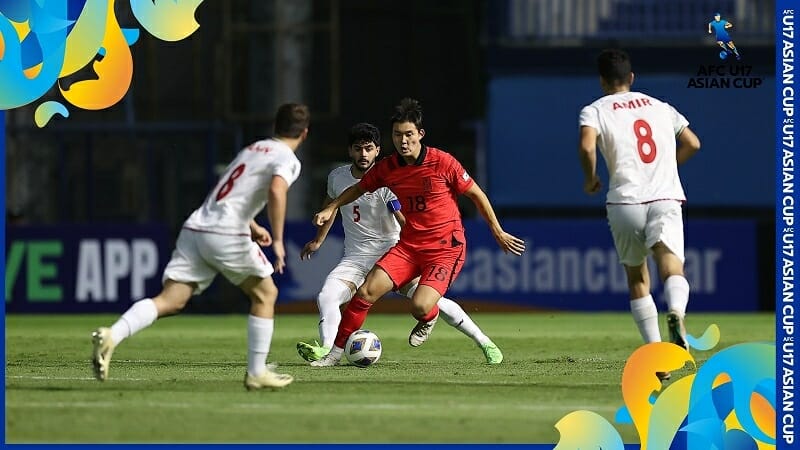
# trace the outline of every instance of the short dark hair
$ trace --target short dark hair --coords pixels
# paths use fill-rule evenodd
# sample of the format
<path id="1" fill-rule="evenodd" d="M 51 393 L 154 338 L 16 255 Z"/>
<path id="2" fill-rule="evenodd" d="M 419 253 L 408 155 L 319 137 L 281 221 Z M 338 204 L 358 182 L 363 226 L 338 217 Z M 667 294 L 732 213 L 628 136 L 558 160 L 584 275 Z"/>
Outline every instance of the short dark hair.
<path id="1" fill-rule="evenodd" d="M 291 138 L 299 138 L 303 131 L 309 127 L 310 119 L 310 114 L 309 109 L 305 104 L 291 103 L 287 103 L 280 106 L 277 111 L 274 124 L 274 132 L 276 136 Z"/>
<path id="2" fill-rule="evenodd" d="M 361 142 L 372 142 L 376 147 L 380 147 L 381 136 L 378 128 L 370 123 L 358 123 L 350 128 L 348 135 L 348 147 Z"/>
<path id="3" fill-rule="evenodd" d="M 597 59 L 597 66 L 599 74 L 603 80 L 610 84 L 628 84 L 632 70 L 629 56 L 625 51 L 617 49 L 605 49 L 599 55 Z"/>
<path id="4" fill-rule="evenodd" d="M 395 112 L 391 118 L 391 124 L 409 122 L 415 125 L 417 129 L 421 129 L 423 124 L 423 113 L 421 105 L 417 100 L 410 98 L 403 98 L 395 108 Z"/>

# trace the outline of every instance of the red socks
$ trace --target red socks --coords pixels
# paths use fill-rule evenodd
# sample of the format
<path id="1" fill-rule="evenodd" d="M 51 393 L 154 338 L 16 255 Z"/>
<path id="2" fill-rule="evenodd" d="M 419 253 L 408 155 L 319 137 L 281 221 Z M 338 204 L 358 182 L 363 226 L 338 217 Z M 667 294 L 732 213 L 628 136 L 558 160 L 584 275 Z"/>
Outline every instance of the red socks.
<path id="1" fill-rule="evenodd" d="M 342 314 L 342 317 L 334 343 L 334 345 L 340 348 L 344 348 L 348 338 L 352 333 L 361 328 L 365 320 L 369 310 L 372 304 L 360 297 L 354 296 L 350 301 Z"/>
<path id="2" fill-rule="evenodd" d="M 428 322 L 432 320 L 436 317 L 439 312 L 439 309 L 438 304 L 434 304 L 434 306 L 429 313 L 421 317 L 414 317 L 420 322 Z"/>

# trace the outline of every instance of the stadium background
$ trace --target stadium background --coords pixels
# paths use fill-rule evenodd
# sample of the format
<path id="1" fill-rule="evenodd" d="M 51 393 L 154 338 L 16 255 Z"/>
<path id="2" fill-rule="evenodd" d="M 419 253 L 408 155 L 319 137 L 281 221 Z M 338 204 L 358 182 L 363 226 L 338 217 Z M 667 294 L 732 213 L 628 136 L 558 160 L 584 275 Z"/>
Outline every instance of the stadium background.
<path id="1" fill-rule="evenodd" d="M 374 122 L 384 131 L 383 153 L 393 151 L 387 132 L 392 107 L 405 95 L 420 99 L 425 109 L 426 142 L 454 153 L 488 192 L 506 228 L 525 237 L 530 246 L 526 258 L 513 260 L 500 254 L 471 205 L 462 203 L 470 246 L 469 261 L 451 294 L 474 310 L 558 309 L 621 310 L 627 308 L 624 274 L 616 263 L 600 197 L 584 197 L 576 152 L 578 109 L 600 95 L 593 62 L 598 49 L 620 45 L 631 53 L 637 78 L 635 88 L 670 102 L 685 114 L 704 144 L 701 153 L 680 170 L 689 199 L 686 209 L 687 274 L 694 288 L 690 310 L 745 311 L 774 310 L 774 194 L 772 103 L 774 88 L 774 2 L 738 0 L 707 1 L 535 0 L 402 2 L 295 0 L 203 2 L 198 11 L 199 30 L 185 40 L 167 44 L 145 33 L 133 47 L 134 79 L 126 98 L 106 111 L 72 111 L 68 120 L 57 118 L 41 130 L 34 125 L 32 105 L 6 113 L 7 179 L 6 312 L 123 312 L 133 300 L 155 293 L 181 222 L 199 205 L 221 169 L 242 146 L 269 133 L 271 114 L 282 101 L 309 103 L 313 116 L 310 138 L 298 153 L 304 164 L 303 175 L 290 192 L 288 236 L 289 273 L 275 278 L 281 289 L 278 311 L 313 311 L 313 299 L 327 271 L 337 262 L 342 238 L 335 234 L 312 262 L 298 261 L 299 248 L 313 235 L 310 219 L 320 204 L 328 171 L 345 160 L 345 132 L 356 121 Z M 245 312 L 248 303 L 236 288 L 221 279 L 188 307 L 191 312 Z M 731 33 L 744 58 L 741 64 L 719 60 L 716 44 L 705 28 L 715 10 L 736 25 Z M 747 88 L 690 88 L 690 79 L 758 78 L 760 85 Z M 115 3 L 122 27 L 136 25 L 126 3 Z M 723 74 L 703 75 L 711 65 L 724 65 Z M 382 310 L 404 309 L 400 302 L 382 302 Z M 92 75 L 81 71 L 66 83 Z"/>

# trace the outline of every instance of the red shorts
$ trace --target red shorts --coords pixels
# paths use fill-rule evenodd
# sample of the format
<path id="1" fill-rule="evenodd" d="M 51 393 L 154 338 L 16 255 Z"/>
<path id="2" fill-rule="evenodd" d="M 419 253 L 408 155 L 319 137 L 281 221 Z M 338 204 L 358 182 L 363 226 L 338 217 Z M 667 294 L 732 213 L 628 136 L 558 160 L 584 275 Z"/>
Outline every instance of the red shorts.
<path id="1" fill-rule="evenodd" d="M 463 266 L 466 255 L 466 244 L 461 242 L 456 246 L 444 248 L 440 247 L 427 249 L 414 249 L 400 241 L 375 263 L 386 272 L 394 284 L 396 290 L 420 275 L 419 284 L 432 287 L 443 296 L 456 278 Z"/>

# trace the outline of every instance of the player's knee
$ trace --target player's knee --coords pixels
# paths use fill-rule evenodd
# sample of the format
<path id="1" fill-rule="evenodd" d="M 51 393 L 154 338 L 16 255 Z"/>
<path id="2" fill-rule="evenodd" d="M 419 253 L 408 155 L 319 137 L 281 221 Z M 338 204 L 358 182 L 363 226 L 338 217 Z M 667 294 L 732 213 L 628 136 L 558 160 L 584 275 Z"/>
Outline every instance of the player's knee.
<path id="1" fill-rule="evenodd" d="M 249 292 L 248 295 L 252 303 L 264 305 L 274 304 L 278 295 L 278 290 L 274 283 L 261 283 Z"/>
<path id="2" fill-rule="evenodd" d="M 658 265 L 660 279 L 663 281 L 670 277 L 674 275 L 684 276 L 683 263 L 674 255 L 669 255 L 663 259 Z"/>
<path id="3" fill-rule="evenodd" d="M 420 317 L 424 316 L 432 309 L 423 304 L 419 303 L 414 303 L 412 302 L 411 308 L 411 312 L 414 317 Z"/>
<path id="4" fill-rule="evenodd" d="M 357 291 L 355 295 L 373 304 L 382 294 L 379 290 L 372 286 L 365 283 L 360 286 Z"/>
<path id="5" fill-rule="evenodd" d="M 412 314 L 416 317 L 427 315 L 436 305 L 441 298 L 438 293 L 433 293 L 433 295 L 425 295 L 429 293 L 427 291 L 422 295 L 416 295 L 412 297 L 411 304 L 411 308 Z"/>
<path id="6" fill-rule="evenodd" d="M 334 305 L 338 306 L 348 301 L 352 295 L 355 288 L 355 286 L 347 282 L 336 280 L 331 280 L 325 282 L 317 297 L 317 303 L 318 309 L 328 305 Z"/>

